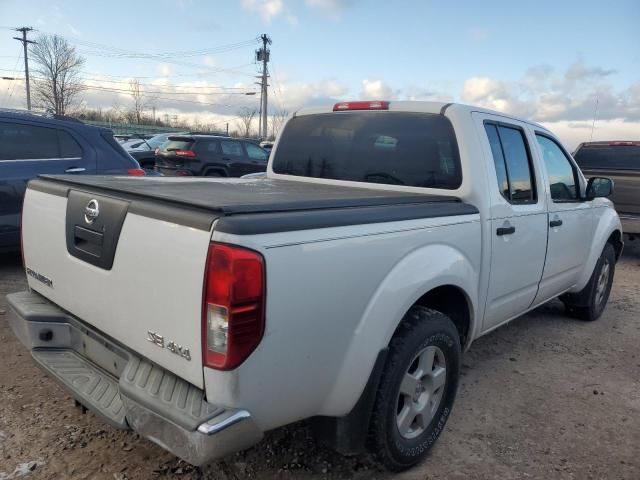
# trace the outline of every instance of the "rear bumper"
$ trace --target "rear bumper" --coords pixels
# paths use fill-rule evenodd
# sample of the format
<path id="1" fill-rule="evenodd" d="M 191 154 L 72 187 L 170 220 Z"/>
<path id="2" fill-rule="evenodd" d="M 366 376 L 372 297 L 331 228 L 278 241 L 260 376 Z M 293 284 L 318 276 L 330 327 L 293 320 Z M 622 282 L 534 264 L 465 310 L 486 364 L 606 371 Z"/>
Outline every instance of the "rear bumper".
<path id="1" fill-rule="evenodd" d="M 630 235 L 640 235 L 640 216 L 636 216 L 627 214 L 618 214 L 621 221 L 623 232 Z"/>
<path id="2" fill-rule="evenodd" d="M 207 403 L 203 391 L 159 367 L 137 356 L 112 340 L 66 313 L 37 293 L 21 292 L 6 296 L 10 308 L 9 323 L 17 338 L 29 349 L 35 362 L 68 390 L 75 399 L 116 428 L 132 429 L 193 465 L 201 465 L 256 444 L 264 434 L 256 425 L 249 412 L 239 409 L 228 409 Z"/>

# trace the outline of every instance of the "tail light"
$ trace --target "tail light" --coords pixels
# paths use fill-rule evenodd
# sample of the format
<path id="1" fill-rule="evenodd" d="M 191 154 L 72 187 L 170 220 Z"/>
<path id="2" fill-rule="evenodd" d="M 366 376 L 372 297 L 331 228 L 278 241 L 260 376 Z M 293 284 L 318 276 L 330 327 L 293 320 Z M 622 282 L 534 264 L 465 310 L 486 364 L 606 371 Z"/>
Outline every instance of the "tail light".
<path id="1" fill-rule="evenodd" d="M 209 247 L 204 282 L 202 324 L 202 337 L 203 365 L 220 370 L 228 370 L 238 367 L 255 349 L 263 337 L 265 322 L 265 269 L 263 257 L 259 253 L 243 248 L 225 244 L 211 243 Z"/>
<path id="2" fill-rule="evenodd" d="M 20 247 L 22 264 L 23 270 L 27 271 L 26 270 L 26 266 L 24 252 L 24 209 L 26 201 L 26 191 L 23 197 L 21 213 L 20 226 Z"/>
<path id="3" fill-rule="evenodd" d="M 333 111 L 339 111 L 362 110 L 389 110 L 389 101 L 355 101 L 353 102 L 344 102 L 336 103 L 333 108 Z"/>
<path id="4" fill-rule="evenodd" d="M 175 152 L 174 152 L 176 156 L 187 157 L 192 158 L 197 156 L 193 150 L 175 150 Z"/>
<path id="5" fill-rule="evenodd" d="M 139 168 L 133 168 L 127 170 L 127 175 L 130 176 L 145 176 L 145 172 L 143 169 Z"/>

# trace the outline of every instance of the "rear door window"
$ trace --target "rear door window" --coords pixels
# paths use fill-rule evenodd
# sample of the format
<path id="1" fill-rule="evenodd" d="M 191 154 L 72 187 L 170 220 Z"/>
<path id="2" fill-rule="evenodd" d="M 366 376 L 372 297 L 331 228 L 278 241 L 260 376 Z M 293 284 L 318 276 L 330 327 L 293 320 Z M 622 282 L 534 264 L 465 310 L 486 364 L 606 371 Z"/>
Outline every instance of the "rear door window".
<path id="1" fill-rule="evenodd" d="M 75 139 L 67 132 L 63 130 L 58 130 L 59 141 L 60 145 L 60 157 L 66 159 L 81 158 L 83 155 L 82 149 Z"/>
<path id="2" fill-rule="evenodd" d="M 462 178 L 458 148 L 452 125 L 444 115 L 406 112 L 358 112 L 354 111 L 300 116 L 292 118 L 284 129 L 273 163 L 274 173 L 321 178 L 430 188 L 455 189 L 461 185 Z"/>
<path id="3" fill-rule="evenodd" d="M 523 131 L 519 127 L 508 125 L 486 122 L 485 127 L 491 148 L 495 164 L 498 184 L 502 195 L 511 203 L 536 203 L 536 198 L 534 175 L 529 151 Z"/>
<path id="4" fill-rule="evenodd" d="M 616 145 L 603 144 L 589 145 L 584 145 L 574 154 L 574 158 L 580 167 L 586 169 L 594 168 L 597 169 L 615 169 L 640 170 L 640 143 L 634 142 L 633 144 L 627 145 L 622 144 Z"/>
<path id="5" fill-rule="evenodd" d="M 224 140 L 220 142 L 223 155 L 229 156 L 240 157 L 244 157 L 244 154 L 241 143 L 237 141 L 230 141 Z"/>
<path id="6" fill-rule="evenodd" d="M 60 152 L 58 136 L 58 129 L 36 126 L 25 124 L 4 122 L 0 122 L 0 160 L 56 159 L 60 157 Z"/>

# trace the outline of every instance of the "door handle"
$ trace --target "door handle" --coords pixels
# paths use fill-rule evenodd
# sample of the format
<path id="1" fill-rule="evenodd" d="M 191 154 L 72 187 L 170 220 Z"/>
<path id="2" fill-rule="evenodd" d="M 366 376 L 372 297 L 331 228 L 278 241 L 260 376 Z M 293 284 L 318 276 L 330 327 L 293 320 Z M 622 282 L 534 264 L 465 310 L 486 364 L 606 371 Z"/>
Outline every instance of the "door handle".
<path id="1" fill-rule="evenodd" d="M 563 221 L 559 219 L 555 219 L 550 221 L 549 225 L 551 228 L 560 227 L 563 223 Z"/>
<path id="2" fill-rule="evenodd" d="M 516 230 L 514 226 L 509 226 L 511 227 L 501 227 L 497 228 L 496 233 L 498 236 L 509 235 L 514 234 Z"/>
<path id="3" fill-rule="evenodd" d="M 71 167 L 67 169 L 66 168 L 65 173 L 81 173 L 86 171 L 86 169 L 82 167 Z"/>

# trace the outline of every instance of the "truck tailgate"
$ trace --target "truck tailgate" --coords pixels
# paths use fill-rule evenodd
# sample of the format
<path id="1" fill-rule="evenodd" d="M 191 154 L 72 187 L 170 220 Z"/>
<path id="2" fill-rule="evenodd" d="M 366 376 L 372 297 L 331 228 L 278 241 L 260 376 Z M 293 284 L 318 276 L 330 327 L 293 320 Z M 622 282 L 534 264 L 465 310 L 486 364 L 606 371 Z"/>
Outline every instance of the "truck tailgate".
<path id="1" fill-rule="evenodd" d="M 46 188 L 35 189 L 32 184 L 26 194 L 23 215 L 23 251 L 29 286 L 79 319 L 92 325 L 125 346 L 199 387 L 203 387 L 201 343 L 201 308 L 204 271 L 213 218 L 184 210 L 181 221 L 171 221 L 171 215 L 179 216 L 179 212 L 158 203 L 151 204 L 137 203 L 116 193 L 96 193 L 89 187 L 58 187 L 53 184 Z M 85 220 L 85 209 L 92 200 L 98 201 L 99 215 L 90 223 Z"/>

